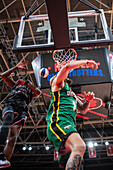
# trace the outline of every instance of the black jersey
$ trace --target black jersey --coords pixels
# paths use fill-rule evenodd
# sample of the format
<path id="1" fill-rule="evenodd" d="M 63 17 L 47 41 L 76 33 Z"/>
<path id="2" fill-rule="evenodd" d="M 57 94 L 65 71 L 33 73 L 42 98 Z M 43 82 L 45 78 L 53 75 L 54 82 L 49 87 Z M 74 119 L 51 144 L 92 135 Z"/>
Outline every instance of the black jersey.
<path id="1" fill-rule="evenodd" d="M 15 84 L 12 88 L 11 91 L 8 96 L 4 104 L 4 107 L 8 105 L 13 105 L 17 106 L 16 105 L 21 108 L 27 108 L 27 105 L 31 102 L 32 98 L 32 90 L 26 85 Z"/>

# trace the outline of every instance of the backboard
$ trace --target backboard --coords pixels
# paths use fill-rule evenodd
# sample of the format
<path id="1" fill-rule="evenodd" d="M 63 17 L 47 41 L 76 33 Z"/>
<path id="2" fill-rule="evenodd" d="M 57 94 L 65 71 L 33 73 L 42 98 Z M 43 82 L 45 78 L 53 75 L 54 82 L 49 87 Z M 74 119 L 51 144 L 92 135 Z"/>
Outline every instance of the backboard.
<path id="1" fill-rule="evenodd" d="M 110 30 L 107 25 L 106 19 L 104 13 L 103 9 L 99 10 L 102 12 L 98 13 L 94 10 L 82 11 L 72 12 L 68 12 L 68 20 L 69 36 L 69 40 L 70 44 L 67 46 L 60 46 L 56 47 L 55 40 L 53 38 L 51 27 L 48 16 L 48 14 L 38 15 L 33 15 L 26 19 L 25 19 L 24 15 L 21 19 L 21 21 L 19 29 L 18 34 L 15 38 L 15 40 L 13 46 L 13 51 L 17 51 L 24 52 L 33 51 L 52 50 L 64 48 L 79 48 L 97 46 L 109 45 L 113 43 L 112 34 Z M 60 34 L 60 29 L 58 35 L 62 36 Z M 63 28 L 63 24 L 62 22 L 62 26 Z"/>

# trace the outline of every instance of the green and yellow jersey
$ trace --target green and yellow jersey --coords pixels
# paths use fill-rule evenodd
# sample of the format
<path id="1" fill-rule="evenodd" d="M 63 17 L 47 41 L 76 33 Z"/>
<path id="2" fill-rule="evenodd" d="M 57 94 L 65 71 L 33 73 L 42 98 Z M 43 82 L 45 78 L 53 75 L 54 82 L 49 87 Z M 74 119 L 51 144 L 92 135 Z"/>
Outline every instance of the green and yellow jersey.
<path id="1" fill-rule="evenodd" d="M 48 111 L 46 119 L 47 121 L 47 135 L 50 142 L 53 143 L 54 147 L 58 150 L 60 149 L 61 142 L 68 137 L 68 135 L 74 132 L 77 132 L 76 127 L 76 123 L 77 105 L 76 98 L 74 97 L 75 95 L 74 93 L 69 86 L 68 86 L 66 82 L 64 87 L 60 91 L 52 92 L 51 93 L 51 102 Z"/>
<path id="2" fill-rule="evenodd" d="M 76 118 L 77 108 L 76 98 L 74 98 L 74 93 L 71 89 L 67 84 L 66 82 L 64 88 L 59 91 L 53 92 L 51 92 L 51 103 L 50 103 L 48 111 L 46 120 L 50 123 L 57 122 L 60 120 L 64 120 L 63 121 L 68 118 L 68 120 L 73 121 L 74 123 L 76 122 Z"/>

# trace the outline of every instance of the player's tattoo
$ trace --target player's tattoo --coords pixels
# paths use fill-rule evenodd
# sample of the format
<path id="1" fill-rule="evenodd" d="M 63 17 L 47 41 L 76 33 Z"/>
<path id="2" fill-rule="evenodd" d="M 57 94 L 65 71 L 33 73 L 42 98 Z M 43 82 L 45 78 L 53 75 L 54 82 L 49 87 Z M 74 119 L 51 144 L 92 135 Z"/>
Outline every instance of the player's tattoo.
<path id="1" fill-rule="evenodd" d="M 81 160 L 81 156 L 78 154 L 76 154 L 73 159 L 74 160 L 72 160 L 68 162 L 67 163 L 67 170 L 80 170 Z"/>

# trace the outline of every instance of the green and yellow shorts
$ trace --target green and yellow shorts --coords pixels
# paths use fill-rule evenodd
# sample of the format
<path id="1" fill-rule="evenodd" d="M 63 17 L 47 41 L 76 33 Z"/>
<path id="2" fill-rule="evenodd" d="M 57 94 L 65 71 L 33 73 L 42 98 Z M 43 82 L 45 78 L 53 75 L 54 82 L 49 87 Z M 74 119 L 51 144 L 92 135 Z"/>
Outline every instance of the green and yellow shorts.
<path id="1" fill-rule="evenodd" d="M 49 140 L 53 145 L 58 152 L 62 155 L 64 155 L 66 150 L 65 147 L 65 142 L 69 135 L 73 133 L 77 133 L 76 124 L 75 126 L 74 122 L 72 122 L 67 119 L 68 120 L 60 120 L 57 122 L 47 122 L 48 126 L 47 127 L 47 135 Z"/>

